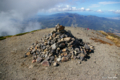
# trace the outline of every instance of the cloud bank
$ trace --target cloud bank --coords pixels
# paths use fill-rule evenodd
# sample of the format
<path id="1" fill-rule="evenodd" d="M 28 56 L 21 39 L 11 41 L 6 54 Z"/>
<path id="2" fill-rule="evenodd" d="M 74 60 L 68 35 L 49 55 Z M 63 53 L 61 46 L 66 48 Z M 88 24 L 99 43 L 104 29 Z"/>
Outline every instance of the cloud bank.
<path id="1" fill-rule="evenodd" d="M 40 23 L 36 22 L 32 23 L 32 22 L 27 23 L 26 25 L 22 24 L 25 20 L 36 14 L 39 10 L 43 10 L 43 9 L 45 10 L 55 6 L 57 4 L 65 2 L 67 0 L 1 0 L 0 5 L 0 36 L 5 35 L 12 35 L 26 31 L 30 31 L 35 29 L 39 29 L 41 28 Z"/>
<path id="2" fill-rule="evenodd" d="M 102 5 L 111 4 L 115 4 L 120 3 L 120 2 L 109 1 L 105 1 L 103 2 L 99 2 L 99 4 L 104 4 Z"/>
<path id="3" fill-rule="evenodd" d="M 111 12 L 115 13 L 120 14 L 120 10 L 109 10 L 109 12 Z"/>
<path id="4" fill-rule="evenodd" d="M 51 8 L 45 11 L 48 12 L 58 12 L 71 11 L 92 11 L 92 10 L 88 8 L 86 9 L 83 7 L 79 8 L 70 6 L 71 5 L 58 5 L 55 7 Z"/>

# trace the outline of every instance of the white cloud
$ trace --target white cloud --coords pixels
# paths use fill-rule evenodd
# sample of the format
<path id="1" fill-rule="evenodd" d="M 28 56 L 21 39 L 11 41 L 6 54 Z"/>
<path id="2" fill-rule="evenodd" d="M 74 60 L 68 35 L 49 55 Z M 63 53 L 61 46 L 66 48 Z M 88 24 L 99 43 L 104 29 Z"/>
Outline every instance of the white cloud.
<path id="1" fill-rule="evenodd" d="M 103 13 L 102 12 L 102 10 L 100 9 L 95 12 Z"/>
<path id="2" fill-rule="evenodd" d="M 83 12 L 85 10 L 83 6 L 81 9 Z"/>
<path id="3" fill-rule="evenodd" d="M 102 5 L 111 4 L 115 4 L 120 3 L 120 2 L 108 1 L 104 1 L 106 2 L 99 2 L 99 4 L 104 4 Z"/>
<path id="4" fill-rule="evenodd" d="M 20 16 L 23 16 L 15 11 L 11 11 L 9 12 L 1 12 L 0 15 L 0 36 L 4 35 L 2 36 L 9 35 L 13 35 L 18 33 L 30 31 L 34 30 L 39 29 L 41 28 L 40 23 L 36 21 L 27 23 L 25 24 L 26 25 L 22 24 L 24 20 L 24 18 Z"/>
<path id="5" fill-rule="evenodd" d="M 120 10 L 117 10 L 114 12 L 120 14 Z"/>
<path id="6" fill-rule="evenodd" d="M 40 24 L 36 22 L 32 23 L 31 22 L 25 25 L 21 24 L 23 23 L 25 19 L 27 19 L 36 14 L 37 14 L 38 11 L 45 11 L 49 9 L 50 8 L 55 7 L 53 6 L 60 4 L 60 3 L 64 3 L 69 0 L 3 0 L 1 1 L 0 2 L 0 36 L 4 34 L 15 35 L 13 34 L 19 33 L 25 31 L 27 31 L 31 30 L 38 29 L 40 28 Z M 62 9 L 65 10 L 67 9 Z M 68 5 L 67 7 L 69 7 Z M 55 10 L 54 8 L 53 10 Z"/>
<path id="7" fill-rule="evenodd" d="M 85 8 L 83 7 L 79 8 L 73 7 L 69 5 L 57 5 L 57 7 L 54 7 L 47 10 L 45 11 L 51 12 L 64 11 L 85 11 Z M 88 11 L 90 11 L 89 9 Z"/>
<path id="8" fill-rule="evenodd" d="M 91 11 L 88 7 L 86 10 L 87 11 Z"/>
<path id="9" fill-rule="evenodd" d="M 71 11 L 72 10 L 73 11 L 77 10 L 76 7 L 72 7 Z"/>
<path id="10" fill-rule="evenodd" d="M 120 14 L 120 10 L 107 10 L 114 13 Z"/>

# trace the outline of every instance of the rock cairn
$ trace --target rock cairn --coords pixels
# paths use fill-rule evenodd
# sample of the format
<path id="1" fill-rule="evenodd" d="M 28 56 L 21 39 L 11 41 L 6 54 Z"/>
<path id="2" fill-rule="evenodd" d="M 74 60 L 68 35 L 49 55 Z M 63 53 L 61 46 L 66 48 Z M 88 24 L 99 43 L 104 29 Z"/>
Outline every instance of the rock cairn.
<path id="1" fill-rule="evenodd" d="M 32 55 L 32 63 L 36 63 L 34 62 L 40 63 L 44 66 L 48 66 L 52 65 L 55 66 L 59 65 L 60 62 L 65 62 L 72 59 L 80 59 L 80 62 L 78 63 L 82 63 L 81 62 L 86 56 L 88 54 L 95 49 L 94 48 L 94 47 L 89 44 L 90 43 L 85 43 L 81 40 L 83 39 L 78 39 L 72 35 L 70 31 L 66 31 L 64 26 L 58 24 L 54 27 L 56 28 L 49 34 L 42 37 L 40 41 L 36 41 L 36 43 L 33 43 L 32 46 L 29 47 L 27 52 L 25 53 L 25 57 L 30 56 L 28 55 Z"/>

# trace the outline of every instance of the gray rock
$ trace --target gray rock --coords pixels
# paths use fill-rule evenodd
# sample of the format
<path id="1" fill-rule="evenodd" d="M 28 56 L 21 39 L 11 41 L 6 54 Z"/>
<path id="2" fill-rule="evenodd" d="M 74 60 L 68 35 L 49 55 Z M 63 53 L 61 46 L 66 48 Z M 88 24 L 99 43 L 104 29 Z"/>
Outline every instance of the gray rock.
<path id="1" fill-rule="evenodd" d="M 84 46 L 86 50 L 87 48 L 87 50 L 91 48 L 86 44 Z"/>
<path id="2" fill-rule="evenodd" d="M 56 49 L 56 44 L 55 42 L 52 46 L 51 44 L 52 49 Z"/>
<path id="3" fill-rule="evenodd" d="M 52 56 L 50 57 L 50 61 L 54 61 L 54 58 L 56 57 Z"/>
<path id="4" fill-rule="evenodd" d="M 36 60 L 36 62 L 40 63 L 40 61 L 41 63 L 43 59 L 40 57 L 39 56 Z"/>

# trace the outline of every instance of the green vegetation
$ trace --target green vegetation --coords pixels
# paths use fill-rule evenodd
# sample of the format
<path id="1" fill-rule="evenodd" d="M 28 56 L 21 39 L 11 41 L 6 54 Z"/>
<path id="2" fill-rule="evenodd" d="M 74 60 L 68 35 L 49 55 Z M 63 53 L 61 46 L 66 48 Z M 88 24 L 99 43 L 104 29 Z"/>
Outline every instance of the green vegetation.
<path id="1" fill-rule="evenodd" d="M 16 36 L 20 36 L 28 33 L 30 32 L 26 32 L 25 33 L 21 33 L 14 35 Z"/>
<path id="2" fill-rule="evenodd" d="M 0 36 L 0 40 L 3 40 L 7 38 L 3 36 Z"/>
<path id="3" fill-rule="evenodd" d="M 0 36 L 0 40 L 3 40 L 10 37 L 17 36 L 26 35 L 24 34 L 31 33 L 29 32 L 24 32 L 26 33 L 21 33 L 14 35 L 2 36 Z M 31 32 L 35 32 L 41 30 L 40 28 L 39 30 L 35 30 L 31 31 Z"/>
<path id="4" fill-rule="evenodd" d="M 34 30 L 30 32 L 35 32 L 40 30 L 42 29 L 37 29 L 39 30 Z"/>
<path id="5" fill-rule="evenodd" d="M 12 35 L 7 35 L 9 36 L 4 36 L 7 38 L 14 36 Z"/>

